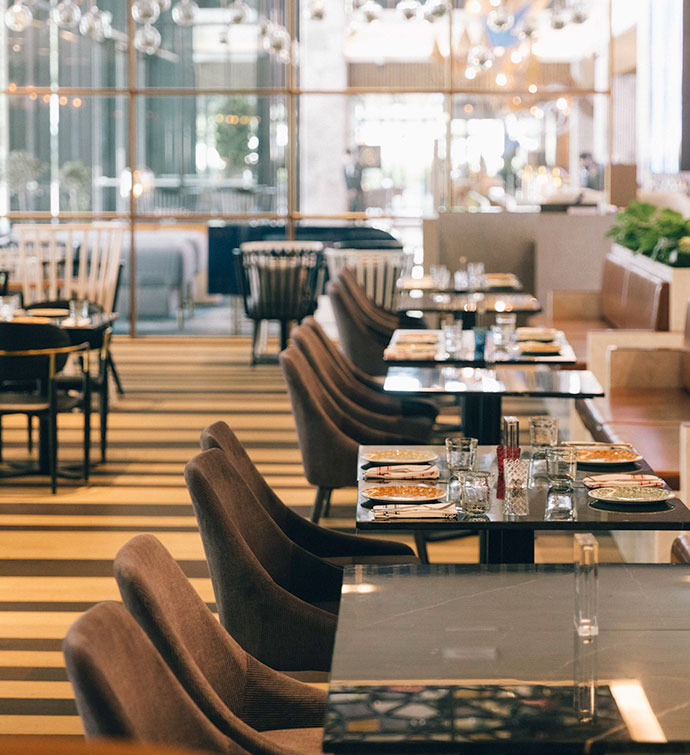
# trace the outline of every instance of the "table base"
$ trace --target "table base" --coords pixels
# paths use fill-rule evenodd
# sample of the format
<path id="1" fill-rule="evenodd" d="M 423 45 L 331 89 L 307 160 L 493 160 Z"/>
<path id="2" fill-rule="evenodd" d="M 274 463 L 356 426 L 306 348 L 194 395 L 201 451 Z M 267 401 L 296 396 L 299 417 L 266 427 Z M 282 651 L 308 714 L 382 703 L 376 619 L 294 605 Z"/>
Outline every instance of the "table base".
<path id="1" fill-rule="evenodd" d="M 485 564 L 521 564 L 534 563 L 534 530 L 526 529 L 513 531 L 499 530 L 483 530 L 479 532 L 480 544 L 480 553 L 479 562 Z"/>

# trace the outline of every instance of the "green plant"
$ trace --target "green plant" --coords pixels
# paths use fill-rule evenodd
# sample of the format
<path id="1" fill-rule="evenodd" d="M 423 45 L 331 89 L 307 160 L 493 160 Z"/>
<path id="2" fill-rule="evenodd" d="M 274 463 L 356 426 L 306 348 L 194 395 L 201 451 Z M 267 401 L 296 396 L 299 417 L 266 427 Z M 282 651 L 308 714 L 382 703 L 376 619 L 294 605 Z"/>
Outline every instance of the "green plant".
<path id="1" fill-rule="evenodd" d="M 20 211 L 28 210 L 30 197 L 35 193 L 38 187 L 38 181 L 49 166 L 29 152 L 21 150 L 14 150 L 9 153 L 6 161 L 5 176 L 11 193 L 17 197 Z"/>
<path id="2" fill-rule="evenodd" d="M 68 207 L 72 211 L 89 210 L 89 205 L 91 181 L 91 170 L 81 161 L 67 161 L 61 166 L 59 175 L 61 191 L 66 195 Z"/>
<path id="3" fill-rule="evenodd" d="M 677 212 L 666 208 L 662 209 L 654 205 L 633 201 L 627 208 L 618 213 L 617 220 L 607 234 L 617 243 L 637 253 L 641 253 L 668 265 L 678 267 L 690 267 L 690 225 L 690 221 Z"/>

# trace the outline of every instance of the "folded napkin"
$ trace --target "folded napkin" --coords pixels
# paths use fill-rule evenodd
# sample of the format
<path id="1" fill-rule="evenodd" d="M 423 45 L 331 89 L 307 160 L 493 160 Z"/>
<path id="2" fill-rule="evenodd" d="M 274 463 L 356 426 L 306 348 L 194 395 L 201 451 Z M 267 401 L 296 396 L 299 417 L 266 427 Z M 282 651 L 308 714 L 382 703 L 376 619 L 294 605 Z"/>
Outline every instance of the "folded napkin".
<path id="1" fill-rule="evenodd" d="M 88 317 L 75 319 L 71 317 L 67 317 L 62 320 L 61 324 L 66 327 L 83 327 L 87 326 L 91 324 L 91 319 Z"/>
<path id="2" fill-rule="evenodd" d="M 401 464 L 397 465 L 392 465 L 378 466 L 365 470 L 364 479 L 399 479 L 406 480 L 429 479 L 438 479 L 440 474 L 438 465 L 424 464 Z"/>
<path id="3" fill-rule="evenodd" d="M 372 508 L 375 519 L 455 519 L 457 514 L 455 503 L 439 502 L 440 503 L 418 504 L 396 504 L 377 505 Z"/>
<path id="4" fill-rule="evenodd" d="M 654 475 L 639 473 L 610 473 L 586 477 L 583 481 L 586 487 L 593 489 L 604 487 L 625 485 L 623 486 L 658 487 L 663 487 L 665 484 L 662 479 Z"/>

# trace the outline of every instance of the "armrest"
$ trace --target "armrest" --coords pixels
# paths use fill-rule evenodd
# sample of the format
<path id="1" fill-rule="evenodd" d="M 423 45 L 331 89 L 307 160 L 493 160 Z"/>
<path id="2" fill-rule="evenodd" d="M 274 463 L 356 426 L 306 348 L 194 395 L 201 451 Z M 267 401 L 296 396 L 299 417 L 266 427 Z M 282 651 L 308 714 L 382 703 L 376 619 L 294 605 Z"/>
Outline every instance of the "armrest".
<path id="1" fill-rule="evenodd" d="M 593 372 L 602 385 L 606 384 L 608 374 L 607 355 L 609 347 L 669 348 L 674 349 L 683 347 L 683 334 L 679 332 L 668 332 L 640 330 L 609 329 L 611 330 L 589 331 L 587 335 L 587 368 Z"/>
<path id="2" fill-rule="evenodd" d="M 680 349 L 676 350 L 670 349 L 623 347 L 611 346 L 608 350 L 608 379 L 605 386 L 606 391 L 617 388 L 638 388 L 642 389 L 665 388 L 682 388 L 682 371 L 683 353 Z"/>
<path id="3" fill-rule="evenodd" d="M 599 291 L 574 290 L 555 290 L 550 293 L 550 311 L 553 319 L 594 320 L 601 318 L 601 295 Z"/>

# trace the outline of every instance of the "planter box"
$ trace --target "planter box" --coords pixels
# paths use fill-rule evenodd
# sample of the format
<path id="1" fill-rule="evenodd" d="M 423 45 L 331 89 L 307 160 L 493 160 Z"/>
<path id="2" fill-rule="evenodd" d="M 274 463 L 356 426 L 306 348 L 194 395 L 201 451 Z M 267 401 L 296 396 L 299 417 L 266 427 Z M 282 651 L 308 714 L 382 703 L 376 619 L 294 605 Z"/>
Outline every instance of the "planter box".
<path id="1" fill-rule="evenodd" d="M 674 268 L 640 254 L 635 254 L 626 248 L 613 242 L 612 251 L 615 256 L 621 259 L 625 259 L 628 266 L 643 270 L 660 279 L 669 283 L 669 330 L 674 331 L 684 331 L 688 304 L 690 297 L 690 268 Z"/>

